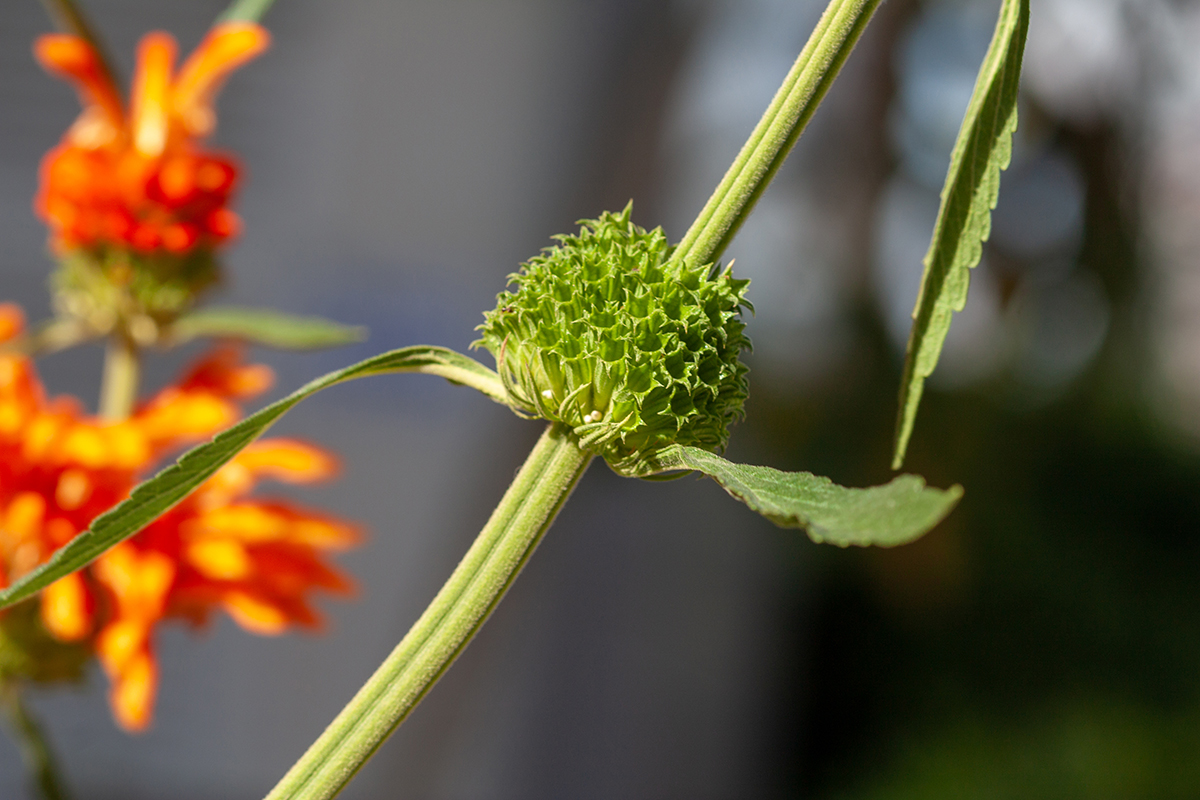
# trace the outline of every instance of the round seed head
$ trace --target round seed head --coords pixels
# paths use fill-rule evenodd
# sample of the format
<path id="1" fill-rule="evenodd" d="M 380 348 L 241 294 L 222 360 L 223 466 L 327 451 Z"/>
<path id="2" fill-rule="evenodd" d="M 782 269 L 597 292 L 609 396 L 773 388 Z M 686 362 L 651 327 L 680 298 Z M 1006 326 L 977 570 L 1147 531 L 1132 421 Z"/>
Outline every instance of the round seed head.
<path id="1" fill-rule="evenodd" d="M 673 442 L 718 451 L 727 443 L 729 423 L 740 418 L 747 393 L 746 368 L 739 355 L 750 346 L 740 314 L 748 281 L 732 279 L 730 272 L 671 259 L 671 247 L 660 227 L 648 232 L 630 222 L 631 205 L 619 214 L 605 212 L 599 219 L 582 221 L 580 233 L 555 237 L 560 243 L 543 251 L 509 277 L 510 291 L 501 292 L 495 310 L 486 313 L 477 345 L 491 351 L 516 411 L 571 426 L 583 445 L 603 456 L 617 473 L 636 476 L 652 470 L 655 452 Z"/>

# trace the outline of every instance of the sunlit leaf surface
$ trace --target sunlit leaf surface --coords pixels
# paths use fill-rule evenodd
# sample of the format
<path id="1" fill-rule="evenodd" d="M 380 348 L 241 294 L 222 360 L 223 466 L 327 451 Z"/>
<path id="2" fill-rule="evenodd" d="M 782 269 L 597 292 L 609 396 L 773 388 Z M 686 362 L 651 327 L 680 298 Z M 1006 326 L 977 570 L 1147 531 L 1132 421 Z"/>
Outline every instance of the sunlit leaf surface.
<path id="1" fill-rule="evenodd" d="M 713 478 L 733 496 L 782 527 L 804 529 L 813 541 L 843 546 L 895 546 L 913 541 L 931 529 L 951 511 L 963 494 L 959 486 L 944 490 L 927 487 L 921 476 L 901 475 L 886 485 L 862 489 L 841 487 L 827 478 L 804 472 L 785 472 L 768 467 L 736 464 L 707 451 L 691 447 L 671 446 L 660 453 L 658 460 L 663 469 L 687 469 L 699 471 Z"/>

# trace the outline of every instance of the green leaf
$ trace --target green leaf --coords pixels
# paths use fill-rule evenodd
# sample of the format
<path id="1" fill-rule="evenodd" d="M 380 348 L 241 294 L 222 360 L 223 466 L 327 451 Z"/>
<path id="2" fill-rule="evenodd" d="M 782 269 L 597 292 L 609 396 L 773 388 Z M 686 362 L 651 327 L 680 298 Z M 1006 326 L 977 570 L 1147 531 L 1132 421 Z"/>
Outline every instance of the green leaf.
<path id="1" fill-rule="evenodd" d="M 430 346 L 415 346 L 382 354 L 320 377 L 215 436 L 213 440 L 190 450 L 175 463 L 135 488 L 128 499 L 96 518 L 90 527 L 54 553 L 49 560 L 0 592 L 0 608 L 5 608 L 35 593 L 54 581 L 85 566 L 110 548 L 133 535 L 180 501 L 264 432 L 279 418 L 299 402 L 323 389 L 348 380 L 386 373 L 416 372 L 441 376 L 453 382 L 477 389 L 496 401 L 507 405 L 507 397 L 497 373 L 470 358 L 445 348 Z"/>
<path id="2" fill-rule="evenodd" d="M 804 472 L 784 472 L 768 467 L 736 464 L 705 450 L 675 445 L 664 449 L 657 458 L 663 470 L 686 469 L 699 471 L 713 478 L 733 496 L 781 527 L 803 528 L 814 542 L 835 544 L 842 547 L 851 545 L 892 547 L 913 541 L 931 529 L 951 511 L 963 494 L 960 485 L 944 490 L 926 487 L 923 478 L 913 475 L 901 475 L 886 485 L 862 489 L 841 487 L 827 478 Z"/>
<path id="3" fill-rule="evenodd" d="M 201 337 L 240 339 L 256 344 L 282 349 L 315 349 L 341 346 L 366 339 L 366 329 L 359 326 L 349 326 L 322 318 L 292 315 L 266 309 L 235 307 L 212 307 L 183 315 L 171 326 L 170 335 L 173 342 L 178 343 Z"/>
<path id="4" fill-rule="evenodd" d="M 941 205 L 925 264 L 924 274 L 914 312 L 900 392 L 893 469 L 901 467 L 926 379 L 935 369 L 954 311 L 961 311 L 966 303 L 970 269 L 979 263 L 983 243 L 990 235 L 990 215 L 999 195 L 1000 171 L 1008 167 L 1011 155 L 1011 138 L 1017 124 L 1018 86 L 1029 15 L 1029 0 L 1004 0 L 991 45 L 983 62 L 954 149 L 941 197 Z"/>

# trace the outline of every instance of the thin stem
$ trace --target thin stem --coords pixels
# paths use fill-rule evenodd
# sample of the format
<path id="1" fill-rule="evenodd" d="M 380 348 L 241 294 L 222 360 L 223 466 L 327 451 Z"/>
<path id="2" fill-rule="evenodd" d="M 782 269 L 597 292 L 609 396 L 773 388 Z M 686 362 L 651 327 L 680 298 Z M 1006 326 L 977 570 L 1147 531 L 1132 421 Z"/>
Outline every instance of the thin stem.
<path id="1" fill-rule="evenodd" d="M 553 424 L 543 435 L 474 544 L 428 608 L 390 656 L 268 796 L 266 800 L 324 800 L 335 796 L 388 736 L 403 721 L 480 628 L 532 552 L 591 459 L 568 430 Z M 785 159 L 860 36 L 881 0 L 831 0 L 806 46 L 741 152 L 676 250 L 676 257 L 695 263 L 709 263 L 719 257 Z M 271 0 L 236 0 L 223 19 L 239 18 L 248 9 L 265 9 Z"/>
<path id="2" fill-rule="evenodd" d="M 718 260 L 784 161 L 831 85 L 881 0 L 831 0 L 807 43 L 766 111 L 720 183 L 675 250 L 676 257 L 698 265 Z"/>
<path id="3" fill-rule="evenodd" d="M 37 797 L 41 800 L 67 800 L 69 796 L 49 744 L 40 727 L 30 714 L 21 697 L 20 690 L 16 683 L 7 681 L 0 685 L 0 694 L 12 730 L 33 783 Z"/>
<path id="4" fill-rule="evenodd" d="M 228 8 L 218 18 L 217 23 L 240 21 L 245 22 L 259 22 L 273 4 L 275 0 L 233 0 Z"/>
<path id="5" fill-rule="evenodd" d="M 127 334 L 117 331 L 109 338 L 106 352 L 99 407 L 99 415 L 104 419 L 110 421 L 119 421 L 128 418 L 133 410 L 137 396 L 140 372 L 140 358 L 136 344 Z"/>
<path id="6" fill-rule="evenodd" d="M 103 72 L 114 89 L 120 94 L 120 83 L 116 80 L 117 74 L 107 49 L 92 24 L 74 0 L 41 0 L 43 6 L 57 27 L 64 32 L 76 35 L 88 42 L 98 56 Z"/>
<path id="7" fill-rule="evenodd" d="M 268 800 L 333 798 L 381 744 L 411 712 L 484 623 L 533 552 L 590 461 L 591 455 L 580 448 L 572 432 L 559 424 L 548 426 L 470 549 L 430 605 L 400 643 L 319 738 L 268 795 Z"/>

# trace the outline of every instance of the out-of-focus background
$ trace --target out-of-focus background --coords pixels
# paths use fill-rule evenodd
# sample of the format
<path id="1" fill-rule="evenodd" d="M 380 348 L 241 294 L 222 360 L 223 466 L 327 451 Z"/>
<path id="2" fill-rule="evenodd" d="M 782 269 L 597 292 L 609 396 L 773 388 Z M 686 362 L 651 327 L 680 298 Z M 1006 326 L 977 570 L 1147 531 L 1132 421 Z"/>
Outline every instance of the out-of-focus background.
<path id="1" fill-rule="evenodd" d="M 1017 140 L 986 251 L 921 411 L 907 467 L 940 486 L 963 483 L 967 495 L 952 517 L 917 544 L 891 551 L 830 550 L 763 522 L 706 481 L 635 483 L 594 465 L 525 573 L 475 643 L 345 793 L 347 798 L 1197 798 L 1200 787 L 1200 3 L 1181 0 L 1033 0 Z M 226 255 L 229 279 L 214 299 L 319 314 L 370 327 L 368 343 L 321 354 L 253 353 L 278 371 L 277 395 L 320 373 L 388 348 L 424 342 L 463 349 L 509 272 L 579 218 L 635 201 L 635 219 L 678 239 L 730 161 L 812 29 L 823 5 L 813 0 L 352 0 L 281 0 L 266 20 L 276 39 L 270 54 L 236 74 L 222 97 L 217 143 L 238 152 L 249 170 L 240 202 L 246 233 Z M 406 630 L 460 557 L 540 430 L 479 396 L 430 377 L 408 376 L 357 381 L 301 405 L 277 429 L 337 448 L 346 463 L 340 482 L 292 494 L 364 523 L 371 541 L 341 561 L 361 585 L 357 600 L 324 603 L 330 624 L 323 636 L 250 637 L 226 619 L 199 636 L 174 628 L 160 638 L 163 669 L 155 728 L 131 738 L 111 724 L 99 672 L 80 690 L 42 692 L 34 700 L 83 800 L 251 798 L 266 792 Z M 751 402 L 728 453 L 734 459 L 814 471 L 854 486 L 886 481 L 899 366 L 948 155 L 994 22 L 999 0 L 888 0 L 796 150 L 729 251 L 754 300 Z M 35 0 L 9 0 L 0 28 L 0 299 L 20 301 L 34 320 L 48 313 L 44 232 L 30 210 L 38 162 L 78 112 L 72 92 L 34 66 L 29 43 L 49 26 Z M 215 1 L 94 0 L 86 3 L 127 73 L 136 39 L 148 29 L 171 29 L 189 50 L 224 4 Z M 92 396 L 99 381 L 100 350 L 86 347 L 41 362 L 50 390 Z M 15 747 L 0 739 L 0 798 L 25 796 Z M 148 388 L 165 383 L 183 362 L 180 354 L 151 359 Z"/>

